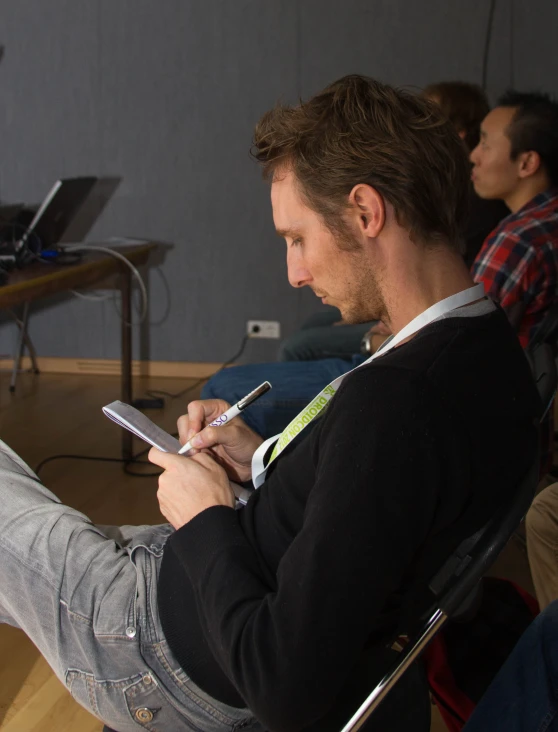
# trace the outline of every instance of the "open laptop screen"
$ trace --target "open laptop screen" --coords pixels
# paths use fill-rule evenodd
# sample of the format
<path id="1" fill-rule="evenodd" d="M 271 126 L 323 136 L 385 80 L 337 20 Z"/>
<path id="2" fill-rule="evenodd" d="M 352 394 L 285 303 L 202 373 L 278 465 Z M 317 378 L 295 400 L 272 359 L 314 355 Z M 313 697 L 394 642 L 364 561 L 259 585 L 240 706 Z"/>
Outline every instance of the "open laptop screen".
<path id="1" fill-rule="evenodd" d="M 97 177 L 77 177 L 57 180 L 41 204 L 28 227 L 24 238 L 33 249 L 37 247 L 32 245 L 32 241 L 36 242 L 38 237 L 43 250 L 54 246 L 59 242 L 65 231 L 91 191 L 97 180 Z"/>

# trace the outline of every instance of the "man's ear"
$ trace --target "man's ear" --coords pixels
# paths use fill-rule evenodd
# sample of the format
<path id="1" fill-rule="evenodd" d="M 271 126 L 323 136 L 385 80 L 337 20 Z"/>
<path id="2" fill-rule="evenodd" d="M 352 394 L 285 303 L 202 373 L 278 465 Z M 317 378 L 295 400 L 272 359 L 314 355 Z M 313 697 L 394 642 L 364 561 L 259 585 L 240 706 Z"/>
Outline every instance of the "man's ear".
<path id="1" fill-rule="evenodd" d="M 356 184 L 349 195 L 349 202 L 352 207 L 352 212 L 360 233 L 370 238 L 376 238 L 383 229 L 385 222 L 385 205 L 384 200 L 380 193 L 370 185 L 364 184 Z"/>
<path id="2" fill-rule="evenodd" d="M 535 151 L 530 151 L 519 154 L 519 178 L 525 178 L 529 177 L 540 171 L 541 163 L 540 155 Z"/>

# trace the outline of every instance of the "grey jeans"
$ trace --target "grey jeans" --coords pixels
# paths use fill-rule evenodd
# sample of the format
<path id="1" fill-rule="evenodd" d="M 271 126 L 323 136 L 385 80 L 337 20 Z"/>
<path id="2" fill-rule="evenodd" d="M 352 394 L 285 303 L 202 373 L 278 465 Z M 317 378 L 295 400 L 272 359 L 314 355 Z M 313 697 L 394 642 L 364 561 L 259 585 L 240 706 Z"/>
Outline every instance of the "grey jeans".
<path id="1" fill-rule="evenodd" d="M 42 485 L 28 466 L 0 440 L 0 621 L 22 629 L 38 648 L 77 702 L 118 732 L 144 729 L 165 732 L 187 730 L 218 732 L 242 730 L 263 731 L 248 709 L 235 709 L 212 699 L 194 684 L 174 659 L 162 632 L 157 607 L 157 580 L 165 541 L 173 530 L 169 524 L 152 527 L 96 527 L 86 516 L 64 505 Z"/>

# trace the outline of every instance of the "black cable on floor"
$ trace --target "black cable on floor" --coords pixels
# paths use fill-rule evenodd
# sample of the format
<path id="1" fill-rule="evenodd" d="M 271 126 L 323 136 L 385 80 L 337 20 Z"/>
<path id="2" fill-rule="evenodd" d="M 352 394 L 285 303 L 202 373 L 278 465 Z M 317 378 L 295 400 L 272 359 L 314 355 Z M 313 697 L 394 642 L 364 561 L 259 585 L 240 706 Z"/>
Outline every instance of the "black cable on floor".
<path id="1" fill-rule="evenodd" d="M 148 451 L 146 450 L 129 459 L 121 458 L 112 458 L 101 456 L 93 456 L 73 454 L 61 454 L 48 457 L 41 461 L 34 470 L 38 477 L 42 468 L 51 461 L 62 459 L 87 460 L 94 461 L 123 463 L 124 472 L 135 477 L 158 477 L 162 471 L 147 473 L 142 473 L 134 472 L 129 469 L 130 465 L 138 464 L 153 465 L 148 461 L 137 460 L 136 458 Z"/>
<path id="2" fill-rule="evenodd" d="M 70 454 L 61 454 L 48 457 L 41 461 L 35 469 L 35 473 L 39 475 L 41 469 L 47 464 L 52 461 L 60 459 L 90 460 L 104 462 L 113 462 L 122 463 L 124 472 L 128 475 L 135 477 L 158 477 L 162 471 L 147 473 L 136 472 L 131 470 L 129 466 L 140 464 L 151 465 L 150 461 L 142 461 L 137 459 L 149 451 L 151 446 L 149 446 L 130 458 L 112 458 L 100 456 L 93 456 Z M 245 335 L 242 340 L 239 350 L 218 369 L 212 374 L 197 381 L 191 386 L 175 394 L 157 390 L 152 390 L 145 392 L 151 396 L 166 396 L 173 399 L 180 397 L 193 390 L 203 382 L 220 372 L 242 355 L 250 335 Z M 172 436 L 177 437 L 179 433 L 175 432 Z"/>

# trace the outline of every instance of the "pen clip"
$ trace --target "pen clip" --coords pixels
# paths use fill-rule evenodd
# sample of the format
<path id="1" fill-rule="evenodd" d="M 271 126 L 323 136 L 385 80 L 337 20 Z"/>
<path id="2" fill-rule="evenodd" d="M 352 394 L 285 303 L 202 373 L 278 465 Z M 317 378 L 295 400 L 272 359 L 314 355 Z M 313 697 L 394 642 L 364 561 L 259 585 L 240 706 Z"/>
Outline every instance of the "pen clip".
<path id="1" fill-rule="evenodd" d="M 239 401 L 236 406 L 241 411 L 244 409 L 256 399 L 268 391 L 272 388 L 270 382 L 265 381 L 255 389 Z"/>

